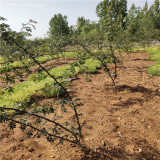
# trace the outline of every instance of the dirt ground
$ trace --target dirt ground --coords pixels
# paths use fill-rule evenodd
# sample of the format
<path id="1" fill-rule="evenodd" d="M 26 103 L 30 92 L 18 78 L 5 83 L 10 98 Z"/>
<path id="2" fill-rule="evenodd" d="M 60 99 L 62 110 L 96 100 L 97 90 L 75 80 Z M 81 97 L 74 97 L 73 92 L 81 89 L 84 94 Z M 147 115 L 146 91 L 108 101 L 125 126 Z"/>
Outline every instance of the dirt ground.
<path id="1" fill-rule="evenodd" d="M 72 85 L 68 88 L 75 92 L 74 96 L 80 98 L 83 105 L 77 110 L 83 114 L 81 121 L 85 120 L 86 122 L 82 129 L 83 138 L 83 142 L 90 151 L 87 155 L 83 154 L 79 148 L 65 141 L 63 145 L 49 143 L 45 138 L 36 138 L 26 139 L 24 134 L 18 129 L 11 131 L 5 128 L 6 124 L 0 124 L 0 160 L 53 160 L 51 159 L 59 160 L 86 160 L 84 159 L 97 160 L 110 159 L 117 160 L 121 159 L 123 160 L 127 159 L 136 160 L 150 160 L 154 159 L 156 160 L 160 159 L 160 82 L 160 76 L 151 75 L 147 73 L 147 67 L 155 63 L 148 60 L 150 55 L 143 51 L 132 53 L 130 53 L 130 58 L 126 53 L 122 53 L 124 59 L 123 64 L 119 66 L 118 73 L 118 77 L 116 80 L 116 86 L 113 86 L 102 70 L 99 70 L 97 74 L 90 75 L 91 82 L 86 81 L 86 75 L 82 74 L 78 74 L 78 79 L 72 81 Z M 54 101 L 51 99 L 46 99 L 45 102 L 49 102 Z M 62 113 L 57 108 L 56 113 Z M 40 105 L 45 100 L 41 100 Z"/>

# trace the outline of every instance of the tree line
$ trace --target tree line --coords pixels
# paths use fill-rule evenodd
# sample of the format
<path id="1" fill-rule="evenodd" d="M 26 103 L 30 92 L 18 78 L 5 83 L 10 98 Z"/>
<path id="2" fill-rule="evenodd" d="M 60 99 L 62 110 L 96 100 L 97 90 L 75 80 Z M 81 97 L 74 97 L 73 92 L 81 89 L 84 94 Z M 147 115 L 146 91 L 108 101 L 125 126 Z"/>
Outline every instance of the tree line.
<path id="1" fill-rule="evenodd" d="M 62 48 L 69 44 L 72 45 L 77 45 L 90 47 L 98 49 L 102 49 L 111 43 L 116 49 L 121 50 L 127 51 L 131 49 L 135 44 L 139 44 L 140 46 L 145 47 L 145 45 L 149 45 L 155 41 L 159 41 L 160 34 L 159 29 L 160 31 L 160 4 L 159 0 L 155 0 L 153 6 L 152 4 L 149 8 L 146 0 L 144 7 L 136 7 L 134 3 L 128 11 L 127 8 L 127 0 L 104 0 L 97 5 L 96 10 L 97 15 L 99 18 L 99 22 L 92 22 L 88 19 L 81 17 L 78 18 L 76 27 L 70 26 L 69 28 L 68 24 L 67 17 L 60 14 L 54 15 L 54 17 L 50 20 L 49 24 L 50 26 L 48 34 L 49 34 L 49 37 L 54 44 L 58 44 L 57 48 Z"/>
<path id="2" fill-rule="evenodd" d="M 101 50 L 103 48 L 109 47 L 111 43 L 115 49 L 121 50 L 128 51 L 137 44 L 143 47 L 151 45 L 152 43 L 160 40 L 160 4 L 159 0 L 155 0 L 153 4 L 149 8 L 147 1 L 143 7 L 137 7 L 133 3 L 129 10 L 127 7 L 127 0 L 104 0 L 98 4 L 96 8 L 96 13 L 99 18 L 99 22 L 93 22 L 83 17 L 78 17 L 76 26 L 68 26 L 67 16 L 60 14 L 55 14 L 50 21 L 49 24 L 48 38 L 39 39 L 37 38 L 33 40 L 25 39 L 32 34 L 31 33 L 30 27 L 34 27 L 35 21 L 32 20 L 28 23 L 23 25 L 21 32 L 17 32 L 10 30 L 10 34 L 15 37 L 20 43 L 30 50 L 41 52 L 48 52 L 51 54 L 57 54 L 64 51 L 68 45 L 73 46 L 77 46 Z M 9 46 L 7 51 L 3 44 L 1 50 L 1 54 L 3 55 L 12 56 L 14 51 L 17 58 L 18 52 L 13 50 L 17 50 L 13 46 Z M 28 31 L 24 32 L 23 30 Z M 26 25 L 30 25 L 29 27 Z"/>

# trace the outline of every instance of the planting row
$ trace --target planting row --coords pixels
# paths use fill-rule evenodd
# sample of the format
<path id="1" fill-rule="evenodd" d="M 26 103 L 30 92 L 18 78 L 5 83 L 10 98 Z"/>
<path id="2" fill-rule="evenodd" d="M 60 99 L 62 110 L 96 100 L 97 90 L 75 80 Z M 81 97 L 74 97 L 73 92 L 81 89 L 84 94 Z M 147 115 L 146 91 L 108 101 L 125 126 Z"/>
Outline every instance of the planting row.
<path id="1" fill-rule="evenodd" d="M 53 79 L 50 77 L 44 72 L 40 72 L 40 73 L 30 75 L 28 79 L 25 81 L 21 83 L 14 86 L 12 90 L 7 90 L 1 89 L 0 102 L 0 106 L 2 106 L 20 108 L 25 106 L 24 104 L 30 103 L 31 102 L 31 98 L 32 96 L 49 98 L 47 97 L 56 97 L 64 93 L 61 87 L 56 85 Z M 101 67 L 100 62 L 97 60 L 91 59 L 87 59 L 83 65 L 79 65 L 79 62 L 74 62 L 62 67 L 60 67 L 54 68 L 49 71 L 50 74 L 57 78 L 58 81 L 66 84 L 67 85 L 69 84 L 69 80 L 68 78 L 74 77 L 79 73 L 95 73 L 99 67 L 100 69 Z"/>
<path id="2" fill-rule="evenodd" d="M 4 57 L 0 57 L 0 73 L 2 73 L 10 71 L 15 68 L 22 68 L 26 66 L 28 67 L 31 66 L 36 65 L 33 60 L 32 61 L 29 57 L 27 60 L 24 59 L 20 61 L 15 61 L 11 63 L 6 62 L 5 58 Z M 65 53 L 61 53 L 58 55 L 44 55 L 36 58 L 37 61 L 42 64 L 45 63 L 50 60 L 58 58 L 67 57 L 76 57 L 76 53 L 74 52 L 63 52 Z"/>

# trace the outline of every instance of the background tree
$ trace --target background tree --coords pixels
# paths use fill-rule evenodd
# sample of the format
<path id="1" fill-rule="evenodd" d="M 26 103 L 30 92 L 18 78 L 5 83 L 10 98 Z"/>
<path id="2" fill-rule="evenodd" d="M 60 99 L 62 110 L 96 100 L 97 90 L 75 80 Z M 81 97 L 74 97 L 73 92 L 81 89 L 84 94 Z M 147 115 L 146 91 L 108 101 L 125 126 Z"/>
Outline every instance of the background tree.
<path id="1" fill-rule="evenodd" d="M 55 54 L 57 55 L 57 59 L 59 63 L 59 54 L 63 52 L 65 50 L 65 46 L 69 45 L 68 44 L 68 38 L 70 31 L 68 24 L 67 17 L 68 16 L 63 16 L 60 14 L 55 14 L 53 18 L 51 19 L 49 23 L 50 26 L 49 31 L 50 43 L 49 47 L 50 45 L 51 54 Z"/>
<path id="2" fill-rule="evenodd" d="M 158 39 L 159 35 L 159 29 L 158 27 L 159 21 L 157 21 L 159 13 L 158 4 L 159 4 L 159 0 L 158 1 L 156 0 L 154 4 L 149 8 L 147 2 L 145 4 L 143 8 L 137 7 L 133 4 L 129 10 L 128 13 L 127 20 L 128 18 L 127 25 L 127 29 L 130 36 L 131 38 L 132 36 L 132 42 L 135 43 L 135 42 L 140 44 L 141 46 L 145 47 L 146 44 L 149 45 L 154 41 L 155 41 Z"/>
<path id="3" fill-rule="evenodd" d="M 154 28 L 154 34 L 155 32 L 154 36 L 154 40 L 158 40 L 159 42 L 160 38 L 160 1 L 159 0 L 155 0 L 153 5 L 150 7 L 149 11 L 150 17 L 151 17 Z"/>
<path id="4" fill-rule="evenodd" d="M 82 46 L 82 47 L 86 47 L 91 49 L 89 50 L 96 49 L 101 50 L 105 45 L 105 38 L 104 33 L 102 29 L 100 24 L 95 22 L 87 22 L 87 23 L 82 26 L 81 25 L 80 32 L 79 32 L 78 28 L 77 30 L 78 36 L 76 38 L 78 42 L 78 44 Z"/>
<path id="5" fill-rule="evenodd" d="M 53 18 L 51 19 L 49 23 L 50 27 L 49 28 L 49 32 L 50 36 L 67 36 L 69 33 L 69 28 L 67 18 L 67 16 L 63 16 L 60 14 L 55 14 Z"/>
<path id="6" fill-rule="evenodd" d="M 84 18 L 85 17 L 78 17 L 77 23 L 76 28 L 77 26 L 77 31 L 79 34 L 82 30 L 83 25 L 84 26 L 88 26 L 90 23 L 90 21 L 89 20 Z"/>
<path id="7" fill-rule="evenodd" d="M 96 12 L 99 18 L 100 18 L 100 22 L 102 27 L 110 44 L 114 42 L 115 38 L 117 38 L 118 34 L 117 33 L 121 28 L 124 29 L 125 29 L 126 25 L 127 7 L 127 1 L 125 0 L 104 0 L 97 5 Z"/>

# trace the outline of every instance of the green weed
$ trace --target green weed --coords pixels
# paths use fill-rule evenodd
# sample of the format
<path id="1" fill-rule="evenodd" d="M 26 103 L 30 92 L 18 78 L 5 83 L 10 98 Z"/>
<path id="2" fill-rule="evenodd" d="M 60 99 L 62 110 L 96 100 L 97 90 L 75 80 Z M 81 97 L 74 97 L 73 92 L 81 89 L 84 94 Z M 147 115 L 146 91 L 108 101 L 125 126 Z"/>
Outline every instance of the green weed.
<path id="1" fill-rule="evenodd" d="M 148 73 L 155 75 L 160 75 L 160 64 L 156 64 L 154 65 L 149 67 L 148 69 Z"/>
<path id="2" fill-rule="evenodd" d="M 149 47 L 147 50 L 147 52 L 153 54 L 150 56 L 150 60 L 153 61 L 157 61 L 157 64 L 153 65 L 149 67 L 148 66 L 148 71 L 147 69 L 148 73 L 156 75 L 160 75 L 160 46 L 155 46 L 157 47 Z"/>

